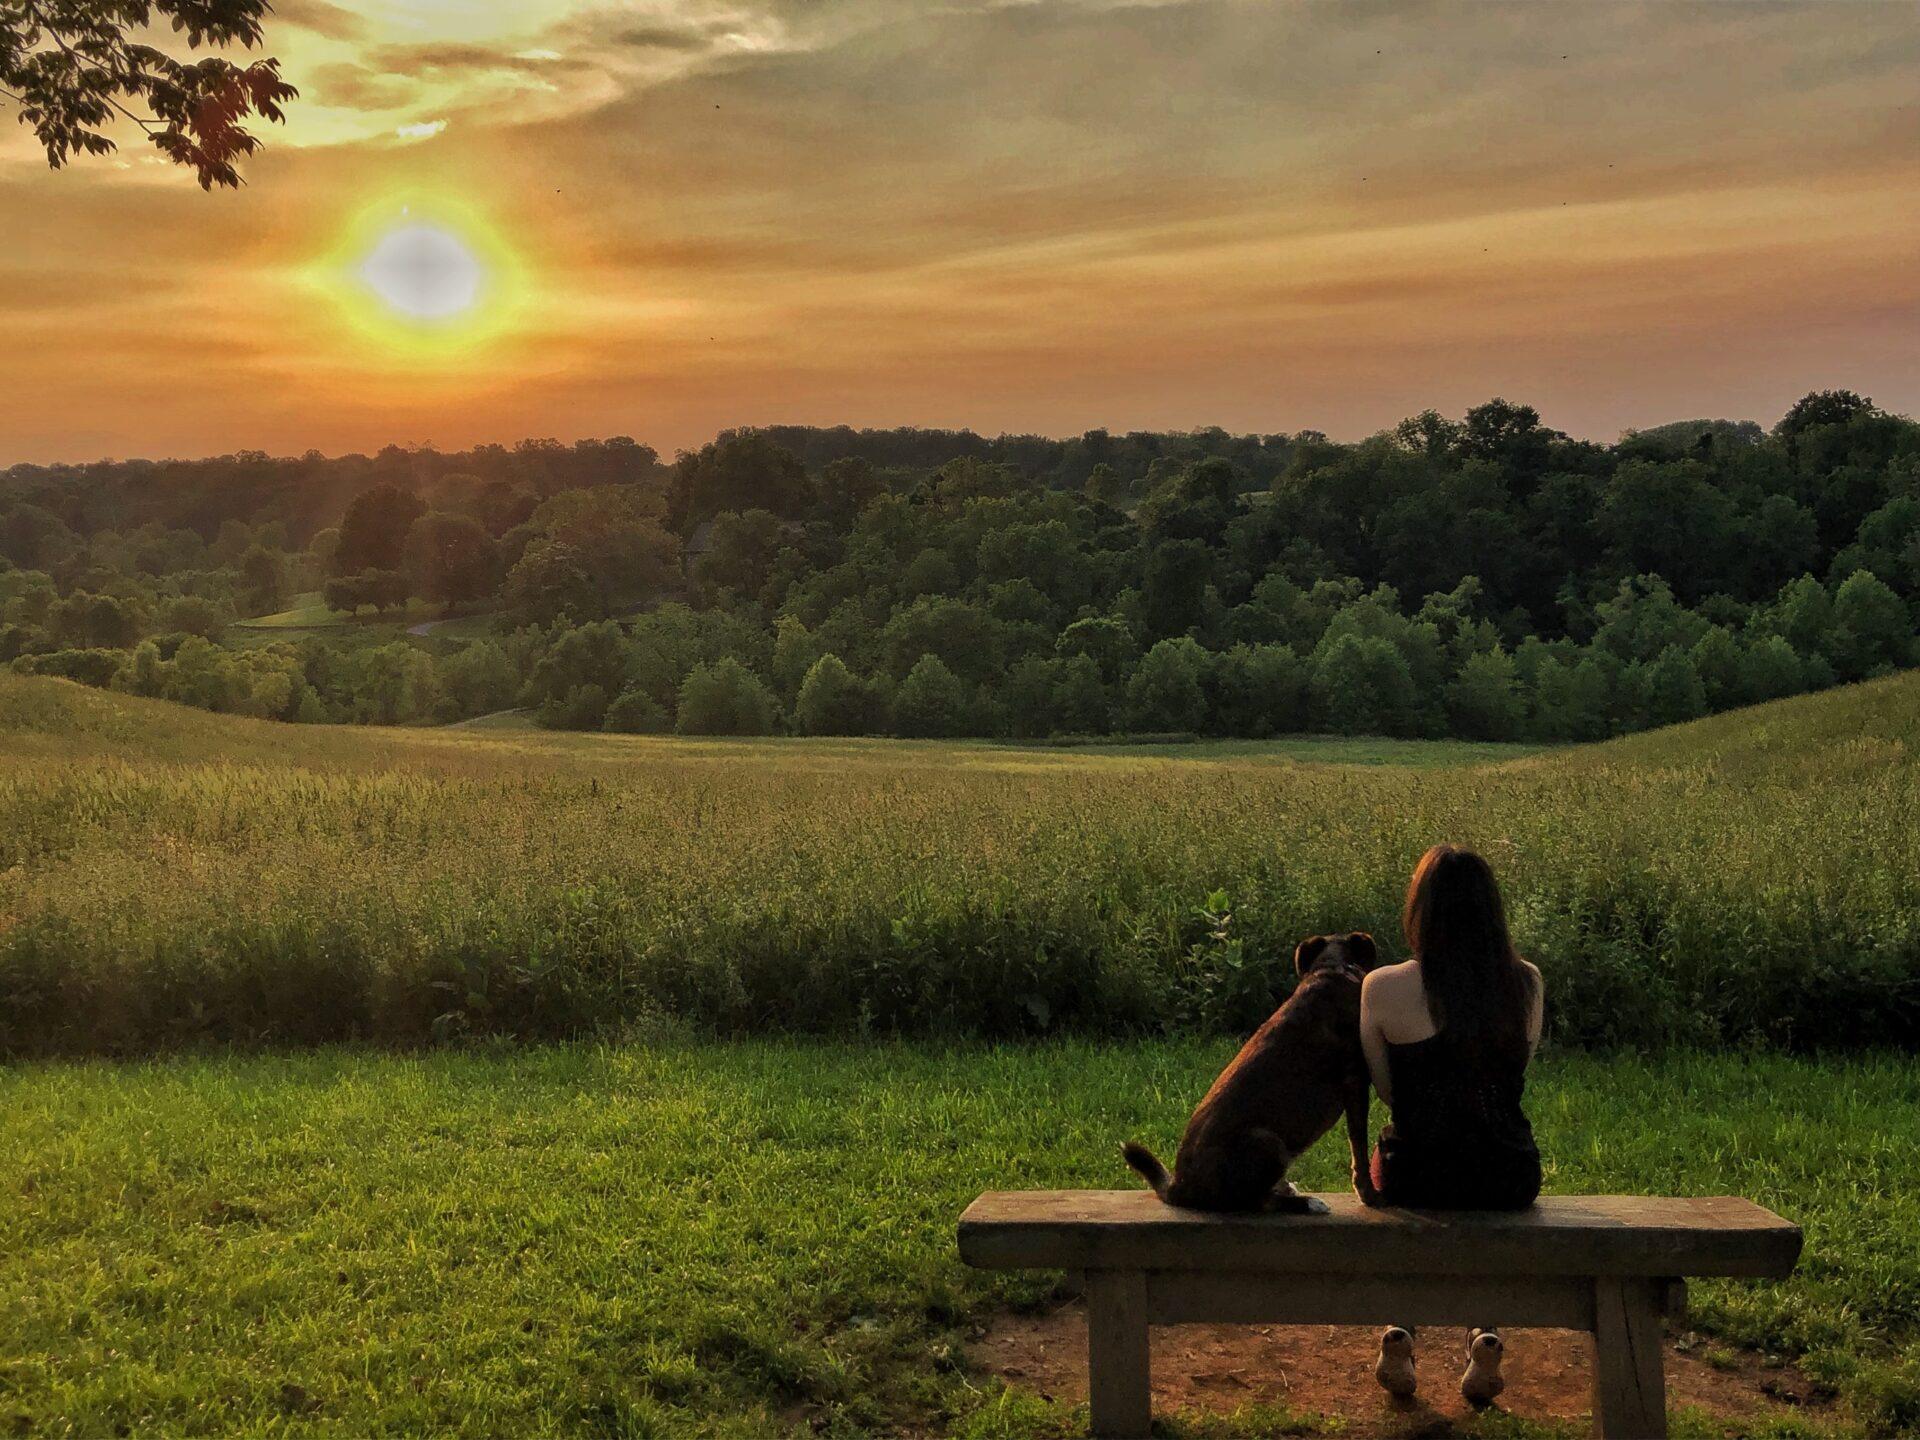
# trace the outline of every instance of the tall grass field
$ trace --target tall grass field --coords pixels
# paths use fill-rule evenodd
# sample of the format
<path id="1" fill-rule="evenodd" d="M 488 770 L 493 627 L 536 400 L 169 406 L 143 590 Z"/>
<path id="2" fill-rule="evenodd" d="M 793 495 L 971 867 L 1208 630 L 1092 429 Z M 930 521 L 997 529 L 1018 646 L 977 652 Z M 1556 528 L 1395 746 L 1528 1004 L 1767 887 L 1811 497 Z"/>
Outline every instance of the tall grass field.
<path id="1" fill-rule="evenodd" d="M 1347 741 L 1053 750 L 886 742 L 710 742 L 520 731 L 326 729 L 238 721 L 48 680 L 0 675 L 0 1266 L 0 1433 L 681 1436 L 916 1435 L 1035 1440 L 1081 1433 L 1085 1414 L 976 1369 L 965 1346 L 978 1324 L 1051 1298 L 1052 1278 L 964 1271 L 952 1247 L 957 1213 L 982 1188 L 1128 1184 L 1115 1143 L 1131 1135 L 1171 1148 L 1187 1110 L 1245 1030 L 1286 991 L 1292 944 L 1308 932 L 1366 926 L 1395 948 L 1398 893 L 1418 852 L 1443 837 L 1483 848 L 1506 883 L 1518 940 L 1548 975 L 1553 1030 L 1528 1090 L 1553 1192 L 1746 1193 L 1807 1227 L 1803 1265 L 1783 1284 L 1701 1284 L 1691 1321 L 1722 1344 L 1790 1356 L 1836 1403 L 1811 1416 L 1678 1414 L 1679 1436 L 1903 1436 L 1920 1430 L 1920 1087 L 1911 1055 L 1920 1032 L 1920 676 L 1900 677 L 1593 747 L 1552 751 Z M 1340 1433 L 1339 1415 L 1169 1416 L 1169 1436 Z M 1308 1187 L 1344 1184 L 1344 1155 L 1328 1141 L 1301 1162 Z M 1497 1414 L 1474 1433 L 1510 1438 L 1563 1432 Z"/>
<path id="2" fill-rule="evenodd" d="M 1583 1044 L 1748 1044 L 1827 1049 L 1915 1043 L 1920 1029 L 1920 675 L 1900 676 L 1590 747 L 1528 754 L 1401 747 L 1423 763 L 1356 764 L 1352 746 L 1019 750 L 984 744 L 764 741 L 291 727 L 202 714 L 46 679 L 0 675 L 0 1053 L 128 1053 L 185 1045 L 572 1037 L 669 1017 L 711 1034 L 796 1033 L 1001 1037 L 1237 1031 L 1258 1019 L 1286 989 L 1293 943 L 1314 931 L 1362 927 L 1397 945 L 1396 902 L 1415 857 L 1440 837 L 1481 847 L 1507 885 L 1517 941 L 1549 976 L 1554 1037 Z"/>

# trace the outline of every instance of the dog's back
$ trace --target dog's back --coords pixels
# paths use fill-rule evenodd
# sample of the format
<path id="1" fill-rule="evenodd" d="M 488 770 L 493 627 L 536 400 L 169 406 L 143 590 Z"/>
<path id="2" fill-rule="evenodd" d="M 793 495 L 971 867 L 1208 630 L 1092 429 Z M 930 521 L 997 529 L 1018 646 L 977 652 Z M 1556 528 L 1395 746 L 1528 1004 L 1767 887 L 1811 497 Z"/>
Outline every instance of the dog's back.
<path id="1" fill-rule="evenodd" d="M 1294 1159 L 1332 1128 L 1348 1105 L 1356 1073 L 1365 1078 L 1358 1028 L 1360 981 L 1376 954 L 1370 937 L 1357 933 L 1344 938 L 1313 937 L 1295 953 L 1303 978 L 1287 1001 L 1260 1027 L 1222 1071 L 1194 1111 L 1180 1145 L 1172 1176 L 1147 1147 L 1129 1141 L 1122 1149 L 1127 1161 L 1167 1203 L 1209 1210 L 1258 1210 L 1267 1204 Z"/>

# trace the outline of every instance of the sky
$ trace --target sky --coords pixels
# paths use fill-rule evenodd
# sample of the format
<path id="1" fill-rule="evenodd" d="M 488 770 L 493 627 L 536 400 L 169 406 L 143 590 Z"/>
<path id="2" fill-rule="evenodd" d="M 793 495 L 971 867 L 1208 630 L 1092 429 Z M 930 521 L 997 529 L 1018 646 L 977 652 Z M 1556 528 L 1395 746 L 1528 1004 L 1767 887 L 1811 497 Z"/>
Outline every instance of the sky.
<path id="1" fill-rule="evenodd" d="M 1771 421 L 1805 391 L 1845 385 L 1905 414 L 1920 410 L 1920 4 L 1433 4 L 906 0 L 279 0 L 264 46 L 302 93 L 233 191 L 207 193 L 124 134 L 119 155 L 50 172 L 26 127 L 0 122 L 0 463 L 483 443 L 627 434 L 670 454 L 733 424 L 963 425 L 986 433 L 1224 427 L 1360 438 L 1430 406 L 1454 415 L 1496 394 L 1538 406 L 1548 425 L 1605 441 L 1630 428 L 1701 416 Z M 472 308 L 422 323 L 383 300 L 368 258 L 409 226 L 451 241 L 471 270 Z"/>

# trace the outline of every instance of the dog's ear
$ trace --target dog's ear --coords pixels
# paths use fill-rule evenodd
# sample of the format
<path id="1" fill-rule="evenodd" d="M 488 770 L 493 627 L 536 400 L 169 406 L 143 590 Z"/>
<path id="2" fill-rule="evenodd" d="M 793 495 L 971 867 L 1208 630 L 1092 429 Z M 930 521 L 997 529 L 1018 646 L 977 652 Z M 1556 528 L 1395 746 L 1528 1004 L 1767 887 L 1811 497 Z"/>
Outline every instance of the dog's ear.
<path id="1" fill-rule="evenodd" d="M 1317 935 L 1306 938 L 1300 942 L 1295 951 L 1294 960 L 1297 975 L 1305 976 L 1329 943 L 1329 937 Z"/>
<path id="2" fill-rule="evenodd" d="M 1379 959 L 1377 944 L 1368 932 L 1351 932 L 1346 938 L 1346 947 L 1350 957 L 1355 960 L 1363 971 L 1370 971 L 1377 966 Z"/>

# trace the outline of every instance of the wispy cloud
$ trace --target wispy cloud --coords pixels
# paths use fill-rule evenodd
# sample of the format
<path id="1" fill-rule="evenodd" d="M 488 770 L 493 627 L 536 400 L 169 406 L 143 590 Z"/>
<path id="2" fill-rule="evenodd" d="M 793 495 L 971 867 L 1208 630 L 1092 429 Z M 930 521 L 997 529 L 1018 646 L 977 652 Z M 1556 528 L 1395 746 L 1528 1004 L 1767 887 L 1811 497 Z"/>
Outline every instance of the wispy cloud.
<path id="1" fill-rule="evenodd" d="M 1897 408 L 1920 407 L 1920 274 L 1911 266 L 1920 34 L 1894 7 L 1329 5 L 851 0 L 546 0 L 430 6 L 294 0 L 268 37 L 304 94 L 237 196 L 209 199 L 143 167 L 46 173 L 25 150 L 0 150 L 0 208 L 31 219 L 0 261 L 0 322 L 31 338 L 34 366 L 14 360 L 0 449 L 51 446 L 63 416 L 117 448 L 372 447 L 400 432 L 447 441 L 617 429 L 671 448 L 727 422 L 786 419 L 1047 429 L 1204 422 L 1362 434 L 1431 403 L 1457 409 L 1499 391 L 1536 401 L 1562 427 L 1598 435 L 1687 413 L 1772 415 L 1812 384 L 1850 384 Z M 524 261 L 533 299 L 512 335 L 458 377 L 425 375 L 368 349 L 291 280 L 370 199 L 418 187 L 452 194 L 486 214 Z M 124 379 L 188 331 L 200 361 L 168 395 L 131 383 L 107 420 L 80 405 L 102 363 Z M 162 293 L 121 281 L 136 263 L 168 278 Z M 25 298 L 33 289 L 76 298 L 65 310 Z"/>

